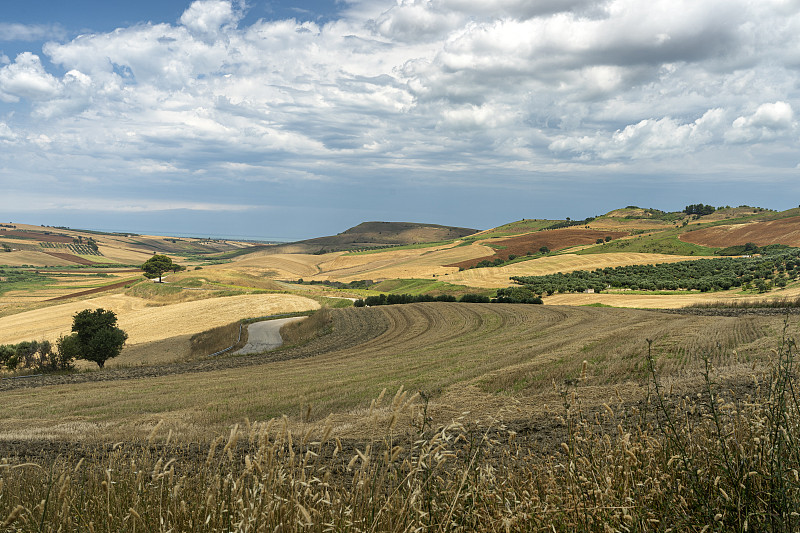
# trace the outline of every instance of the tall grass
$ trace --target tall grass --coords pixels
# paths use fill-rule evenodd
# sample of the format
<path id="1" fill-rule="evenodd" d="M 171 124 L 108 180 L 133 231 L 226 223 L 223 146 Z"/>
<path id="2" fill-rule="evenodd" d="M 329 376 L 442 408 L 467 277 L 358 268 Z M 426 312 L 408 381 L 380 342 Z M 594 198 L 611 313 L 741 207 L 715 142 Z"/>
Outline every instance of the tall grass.
<path id="1" fill-rule="evenodd" d="M 599 412 L 583 408 L 580 385 L 588 378 L 585 364 L 577 385 L 561 390 L 563 404 L 556 439 L 534 446 L 499 419 L 476 426 L 458 421 L 431 429 L 426 418 L 426 398 L 400 390 L 390 402 L 383 393 L 371 404 L 370 413 L 384 428 L 372 439 L 352 444 L 335 437 L 331 424 L 307 425 L 305 430 L 292 434 L 286 418 L 232 428 L 230 434 L 195 452 L 172 444 L 155 428 L 147 441 L 105 449 L 85 457 L 62 457 L 48 465 L 3 463 L 0 467 L 0 519 L 7 530 L 32 531 L 653 531 L 796 531 L 800 526 L 800 409 L 796 392 L 796 345 L 785 333 L 769 369 L 746 383 L 715 383 L 715 370 L 706 362 L 702 390 L 678 393 L 664 389 L 656 375 L 652 350 L 645 356 L 651 372 L 649 392 L 639 403 L 605 404 Z"/>

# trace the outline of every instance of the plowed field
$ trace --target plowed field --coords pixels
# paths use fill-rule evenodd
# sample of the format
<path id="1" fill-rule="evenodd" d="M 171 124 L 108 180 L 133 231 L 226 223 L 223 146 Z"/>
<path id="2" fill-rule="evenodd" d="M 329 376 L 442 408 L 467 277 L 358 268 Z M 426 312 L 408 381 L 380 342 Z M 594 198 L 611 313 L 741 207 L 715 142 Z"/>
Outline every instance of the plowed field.
<path id="1" fill-rule="evenodd" d="M 145 434 L 159 418 L 185 439 L 206 439 L 243 420 L 258 421 L 285 414 L 294 415 L 303 405 L 309 405 L 312 420 L 331 416 L 339 434 L 362 435 L 371 430 L 366 406 L 384 387 L 394 391 L 401 385 L 412 391 L 422 390 L 432 397 L 428 415 L 445 422 L 471 410 L 470 420 L 511 407 L 520 418 L 561 404 L 552 384 L 579 377 L 583 360 L 587 360 L 587 401 L 601 403 L 617 392 L 627 396 L 644 382 L 642 355 L 646 338 L 655 338 L 657 351 L 672 354 L 659 363 L 664 375 L 676 375 L 698 368 L 700 355 L 735 350 L 741 361 L 761 357 L 768 326 L 777 326 L 781 317 L 705 317 L 674 315 L 634 310 L 493 304 L 456 304 L 436 303 L 334 310 L 331 332 L 302 345 L 259 356 L 234 357 L 149 367 L 111 369 L 101 372 L 0 381 L 6 416 L 0 419 L 0 431 L 9 438 L 38 436 L 71 437 L 76 432 L 103 432 L 107 440 L 119 434 L 128 439 Z M 742 366 L 750 373 L 750 361 Z"/>
<path id="2" fill-rule="evenodd" d="M 714 247 L 725 247 L 745 244 L 751 242 L 759 246 L 765 246 L 771 244 L 782 244 L 790 246 L 800 247 L 800 216 L 772 221 L 718 226 L 684 233 L 679 236 L 681 240 L 695 244 Z"/>
<path id="3" fill-rule="evenodd" d="M 497 250 L 493 256 L 484 259 L 492 260 L 496 258 L 507 260 L 510 254 L 523 256 L 530 252 L 531 254 L 538 253 L 541 247 L 545 247 L 553 251 L 580 245 L 594 244 L 599 239 L 605 239 L 606 237 L 617 238 L 627 235 L 627 232 L 590 230 L 582 228 L 565 228 L 561 229 L 541 231 L 504 239 L 492 239 L 487 242 L 502 248 Z M 446 266 L 468 269 L 474 266 L 483 259 L 471 259 L 450 264 Z"/>

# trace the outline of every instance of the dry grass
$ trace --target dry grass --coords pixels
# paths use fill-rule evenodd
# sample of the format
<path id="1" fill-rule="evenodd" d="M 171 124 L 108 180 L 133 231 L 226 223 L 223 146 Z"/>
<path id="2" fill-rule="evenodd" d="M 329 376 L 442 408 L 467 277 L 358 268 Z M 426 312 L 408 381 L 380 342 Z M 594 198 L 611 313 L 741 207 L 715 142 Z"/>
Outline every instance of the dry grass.
<path id="1" fill-rule="evenodd" d="M 476 287 L 491 288 L 500 288 L 512 285 L 511 276 L 531 276 L 551 274 L 559 272 L 569 272 L 577 270 L 592 270 L 600 268 L 630 265 L 668 263 L 698 259 L 691 256 L 669 256 L 658 254 L 628 253 L 609 253 L 605 254 L 580 255 L 566 254 L 525 261 L 506 266 L 475 269 L 466 270 L 441 277 L 442 281 Z"/>
<path id="2" fill-rule="evenodd" d="M 686 242 L 707 246 L 724 247 L 743 244 L 751 242 L 761 246 L 778 243 L 793 246 L 800 246 L 800 216 L 770 221 L 764 221 L 739 224 L 724 225 L 687 232 L 680 235 L 680 239 Z"/>
<path id="3" fill-rule="evenodd" d="M 377 337 L 335 346 L 316 356 L 219 371 L 150 378 L 146 380 L 89 383 L 3 392 L 7 417 L 0 421 L 3 434 L 43 435 L 65 423 L 80 422 L 106 432 L 108 438 L 138 436 L 153 420 L 166 419 L 166 427 L 187 440 L 206 440 L 241 419 L 264 420 L 283 414 L 295 414 L 298 406 L 311 405 L 313 418 L 333 417 L 338 435 L 356 437 L 365 435 L 364 402 L 384 387 L 394 388 L 404 384 L 411 390 L 425 390 L 433 395 L 428 414 L 438 423 L 446 423 L 467 409 L 476 417 L 488 416 L 500 407 L 513 405 L 521 418 L 550 413 L 559 401 L 549 384 L 578 378 L 582 361 L 586 359 L 596 388 L 591 401 L 603 402 L 621 389 L 629 399 L 644 383 L 643 339 L 655 335 L 669 343 L 678 357 L 664 359 L 659 370 L 670 376 L 685 376 L 697 370 L 698 354 L 721 345 L 727 355 L 736 350 L 731 369 L 768 358 L 768 336 L 780 319 L 681 316 L 631 310 L 490 304 L 413 304 L 369 309 L 331 310 L 332 316 L 388 320 L 388 330 Z M 348 328 L 348 322 L 335 320 L 332 329 Z"/>
<path id="4" fill-rule="evenodd" d="M 0 252 L 0 265 L 15 266 L 29 265 L 34 266 L 75 266 L 74 262 L 69 260 L 52 256 L 43 252 L 31 251 Z M 13 247 L 13 244 L 9 244 Z"/>
<path id="5" fill-rule="evenodd" d="M 342 253 L 321 255 L 299 254 L 268 254 L 264 252 L 256 252 L 235 259 L 232 267 L 239 271 L 255 275 L 259 275 L 265 272 L 272 272 L 276 278 L 285 279 L 295 279 L 313 276 L 319 272 L 321 263 L 330 261 Z"/>
<path id="6" fill-rule="evenodd" d="M 314 338 L 327 333 L 332 326 L 331 310 L 327 308 L 322 308 L 308 318 L 302 320 L 290 322 L 284 325 L 279 331 L 285 345 L 294 345 L 306 342 Z"/>
<path id="7" fill-rule="evenodd" d="M 247 295 L 186 302 L 152 308 L 147 300 L 118 294 L 58 305 L 0 318 L 0 344 L 12 344 L 26 340 L 43 339 L 55 341 L 59 335 L 70 333 L 73 315 L 86 308 L 103 308 L 117 313 L 119 326 L 129 334 L 127 347 L 112 364 L 140 364 L 142 359 L 127 356 L 127 351 L 138 353 L 137 346 L 182 336 L 180 343 L 186 345 L 186 349 L 174 354 L 172 346 L 147 359 L 152 363 L 184 359 L 188 353 L 188 336 L 222 325 L 229 324 L 231 320 L 262 316 L 284 312 L 293 312 L 317 309 L 320 305 L 312 300 L 298 296 L 282 294 Z"/>
<path id="8" fill-rule="evenodd" d="M 800 405 L 790 383 L 796 378 L 793 344 L 785 343 L 776 351 L 776 361 L 764 371 L 752 372 L 750 392 L 737 395 L 713 383 L 717 376 L 706 363 L 701 387 L 696 395 L 687 390 L 667 391 L 655 376 L 653 358 L 647 357 L 651 388 L 636 405 L 618 397 L 593 410 L 584 404 L 592 389 L 553 387 L 559 398 L 558 421 L 543 428 L 554 432 L 551 439 L 540 442 L 516 430 L 524 427 L 506 423 L 510 412 L 503 409 L 473 425 L 463 415 L 443 425 L 429 425 L 425 397 L 399 389 L 390 401 L 385 389 L 371 402 L 366 425 L 381 429 L 356 443 L 340 440 L 329 420 L 293 431 L 286 418 L 252 423 L 247 419 L 203 448 L 170 444 L 173 435 L 162 422 L 150 425 L 150 434 L 135 442 L 59 456 L 48 469 L 34 462 L 8 462 L 1 467 L 0 506 L 5 526 L 26 530 L 71 531 L 120 530 L 231 531 L 601 531 L 796 531 L 800 524 L 796 510 L 800 495 L 797 472 L 800 467 Z M 584 365 L 579 382 L 591 376 Z"/>

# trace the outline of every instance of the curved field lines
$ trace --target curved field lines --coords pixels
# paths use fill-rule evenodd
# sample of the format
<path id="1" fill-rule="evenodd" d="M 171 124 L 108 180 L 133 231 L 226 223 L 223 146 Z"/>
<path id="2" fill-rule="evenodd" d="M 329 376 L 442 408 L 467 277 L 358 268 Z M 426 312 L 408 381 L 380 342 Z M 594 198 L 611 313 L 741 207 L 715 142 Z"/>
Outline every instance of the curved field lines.
<path id="1" fill-rule="evenodd" d="M 179 337 L 185 337 L 244 318 L 256 317 L 285 312 L 305 311 L 319 308 L 319 304 L 313 300 L 294 295 L 278 294 L 244 295 L 186 302 L 152 308 L 147 300 L 119 294 L 62 304 L 0 318 L 0 344 L 12 344 L 32 340 L 49 340 L 53 342 L 61 335 L 70 334 L 73 315 L 84 309 L 102 308 L 114 311 L 118 317 L 118 325 L 129 334 L 126 347 L 117 359 L 108 362 L 112 365 L 133 363 L 125 352 L 135 350 L 137 346 Z M 154 355 L 148 360 L 162 362 L 181 359 L 186 353 Z M 184 350 L 188 353 L 188 341 Z"/>
<path id="2" fill-rule="evenodd" d="M 495 253 L 491 248 L 478 244 L 473 244 L 468 246 L 455 246 L 388 251 L 361 255 L 342 255 L 329 262 L 321 264 L 322 271 L 311 279 L 338 281 L 346 282 L 365 279 L 379 280 L 386 279 L 422 278 L 456 272 L 457 268 L 443 266 L 455 262 L 491 256 Z"/>
<path id="3" fill-rule="evenodd" d="M 243 420 L 258 421 L 296 412 L 301 405 L 312 405 L 312 417 L 341 421 L 341 434 L 365 432 L 366 408 L 384 387 L 392 392 L 402 385 L 413 392 L 420 390 L 433 398 L 428 414 L 445 423 L 467 410 L 478 416 L 497 414 L 497 405 L 560 405 L 552 384 L 578 379 L 585 359 L 587 379 L 593 389 L 586 402 L 604 402 L 618 385 L 646 380 L 642 357 L 646 338 L 656 338 L 655 347 L 666 355 L 659 359 L 659 371 L 668 376 L 697 370 L 701 355 L 735 351 L 749 358 L 763 355 L 753 348 L 780 317 L 707 317 L 676 315 L 626 309 L 580 308 L 523 305 L 427 303 L 332 311 L 331 332 L 300 346 L 290 347 L 260 356 L 234 357 L 163 366 L 113 369 L 100 373 L 54 376 L 49 383 L 71 383 L 71 387 L 38 385 L 34 380 L 2 382 L 6 412 L 15 413 L 14 419 L 0 420 L 0 431 L 20 431 L 20 426 L 45 436 L 56 425 L 76 421 L 99 427 L 111 419 L 117 431 L 143 431 L 159 419 L 189 438 L 208 438 Z"/>
<path id="4" fill-rule="evenodd" d="M 442 281 L 484 288 L 495 288 L 506 287 L 514 283 L 509 279 L 513 276 L 536 276 L 564 272 L 630 265 L 668 263 L 699 259 L 692 256 L 674 256 L 658 254 L 634 253 L 608 253 L 604 254 L 581 255 L 567 254 L 547 257 L 521 262 L 506 266 L 472 269 L 459 272 L 442 277 Z"/>
<path id="5" fill-rule="evenodd" d="M 337 256 L 341 254 L 314 255 L 308 254 L 263 254 L 257 253 L 243 256 L 234 260 L 235 269 L 242 272 L 253 274 L 266 273 L 273 277 L 288 279 L 308 278 L 320 272 L 322 263 L 331 261 L 331 256 Z"/>

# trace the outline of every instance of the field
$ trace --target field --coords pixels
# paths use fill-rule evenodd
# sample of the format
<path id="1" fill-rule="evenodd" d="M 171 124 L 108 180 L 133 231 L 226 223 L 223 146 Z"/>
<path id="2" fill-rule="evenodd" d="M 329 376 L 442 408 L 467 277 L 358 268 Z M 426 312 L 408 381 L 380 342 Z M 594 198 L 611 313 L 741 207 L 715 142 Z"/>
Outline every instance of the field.
<path id="1" fill-rule="evenodd" d="M 108 362 L 109 366 L 150 364 L 181 360 L 187 357 L 189 349 L 188 339 L 191 335 L 241 319 L 280 313 L 315 309 L 320 306 L 316 301 L 292 295 L 266 294 L 216 298 L 155 307 L 147 300 L 119 294 L 66 303 L 0 318 L 0 344 L 10 344 L 30 340 L 46 340 L 55 341 L 59 335 L 70 334 L 73 314 L 87 308 L 101 308 L 113 311 L 117 314 L 119 324 L 129 335 L 127 346 L 119 357 Z M 167 340 L 171 342 L 157 344 Z"/>
<path id="2" fill-rule="evenodd" d="M 533 255 L 539 253 L 540 248 L 545 247 L 552 251 L 556 251 L 575 246 L 593 244 L 599 239 L 604 239 L 608 236 L 612 239 L 621 237 L 628 234 L 620 232 L 588 230 L 581 228 L 565 228 L 561 229 L 541 231 L 503 239 L 494 239 L 482 242 L 496 250 L 494 254 L 486 259 L 492 260 L 496 258 L 507 260 L 511 254 L 518 256 Z M 474 258 L 447 265 L 448 266 L 466 269 L 474 267 L 481 259 Z"/>
<path id="3" fill-rule="evenodd" d="M 385 387 L 395 391 L 401 384 L 413 391 L 422 390 L 433 398 L 428 414 L 442 424 L 470 406 L 472 420 L 488 416 L 506 404 L 510 393 L 521 417 L 531 416 L 559 403 L 550 383 L 578 378 L 584 358 L 591 363 L 589 371 L 598 391 L 597 401 L 606 401 L 616 386 L 631 398 L 643 383 L 642 351 L 645 337 L 659 339 L 659 350 L 676 349 L 676 353 L 663 361 L 661 370 L 668 375 L 682 375 L 697 368 L 700 354 L 722 347 L 728 356 L 734 348 L 738 354 L 730 364 L 748 363 L 763 357 L 761 341 L 781 318 L 696 317 L 630 310 L 598 308 L 437 303 L 334 311 L 333 332 L 306 344 L 276 352 L 271 356 L 236 357 L 207 362 L 74 375 L 72 386 L 46 385 L 48 378 L 34 378 L 20 382 L 1 382 L 7 414 L 0 423 L 4 436 L 70 438 L 68 428 L 107 433 L 109 439 L 146 435 L 160 418 L 180 438 L 205 441 L 245 418 L 258 421 L 296 412 L 302 405 L 311 405 L 311 419 L 332 418 L 339 436 L 364 436 L 367 403 Z M 142 341 L 157 334 L 144 326 L 144 314 L 132 310 L 119 316 Z M 173 324 L 185 333 L 192 331 L 191 323 Z M 246 309 L 240 315 L 262 312 Z"/>
<path id="4" fill-rule="evenodd" d="M 760 246 L 777 243 L 795 247 L 800 246 L 800 216 L 771 221 L 717 226 L 709 228 L 699 229 L 682 234 L 679 238 L 683 241 L 704 246 L 718 247 L 722 248 L 735 245 L 740 245 L 751 242 Z"/>
<path id="5" fill-rule="evenodd" d="M 534 275 L 541 275 L 578 270 L 592 270 L 600 268 L 629 265 L 665 263 L 676 262 L 694 259 L 690 256 L 668 256 L 656 254 L 630 253 L 609 253 L 600 255 L 585 255 L 567 254 L 544 257 L 500 267 L 471 269 L 446 275 L 438 278 L 446 282 L 484 288 L 497 288 L 506 287 L 514 283 L 509 279 L 513 276 Z"/>
<path id="6" fill-rule="evenodd" d="M 360 253 L 288 253 L 293 245 L 256 249 L 237 243 L 98 233 L 102 261 L 137 265 L 155 251 L 167 251 L 188 269 L 166 275 L 162 284 L 142 281 L 140 273 L 127 268 L 97 269 L 79 265 L 6 269 L 0 278 L 0 344 L 55 338 L 69 332 L 74 314 L 89 307 L 113 310 L 130 338 L 121 355 L 102 368 L 83 362 L 77 371 L 26 376 L 0 376 L 0 521 L 21 531 L 351 531 L 604 531 L 683 529 L 715 531 L 768 529 L 769 516 L 794 530 L 800 484 L 784 474 L 800 467 L 800 453 L 787 446 L 778 467 L 771 462 L 766 439 L 800 439 L 800 410 L 791 395 L 780 396 L 793 378 L 791 338 L 800 333 L 800 320 L 780 309 L 677 309 L 696 304 L 800 297 L 792 263 L 758 275 L 788 286 L 758 294 L 753 287 L 711 292 L 621 290 L 545 296 L 545 305 L 448 303 L 442 302 L 354 308 L 348 299 L 377 294 L 490 294 L 511 284 L 510 277 L 692 260 L 713 252 L 719 244 L 684 242 L 684 236 L 708 236 L 752 213 L 734 212 L 677 228 L 669 221 L 663 231 L 627 237 L 623 233 L 665 221 L 621 218 L 644 214 L 625 209 L 596 220 L 598 226 L 536 231 L 559 221 L 523 220 L 462 239 Z M 261 354 L 206 356 L 236 339 L 240 319 L 313 311 L 311 317 L 284 330 L 284 347 Z M 502 266 L 458 271 L 458 264 L 541 248 L 568 250 Z M 374 285 L 340 289 L 311 282 L 373 280 Z M 756 223 L 765 231 L 791 228 L 792 218 Z M 66 259 L 24 249 L 2 256 Z M 74 239 L 80 232 L 51 229 Z M 594 247 L 594 240 L 608 236 L 614 240 Z"/>

